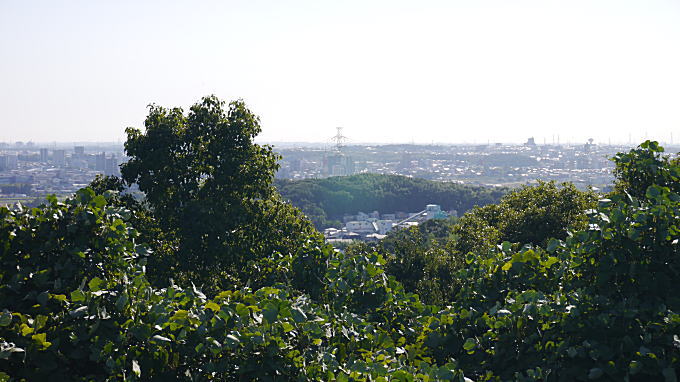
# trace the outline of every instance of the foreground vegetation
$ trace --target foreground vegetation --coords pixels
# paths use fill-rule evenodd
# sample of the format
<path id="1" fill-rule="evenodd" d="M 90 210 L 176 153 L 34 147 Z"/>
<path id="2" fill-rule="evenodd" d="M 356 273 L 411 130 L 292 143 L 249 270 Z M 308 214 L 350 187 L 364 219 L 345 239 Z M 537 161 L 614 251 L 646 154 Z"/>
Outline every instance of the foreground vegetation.
<path id="1" fill-rule="evenodd" d="M 389 254 L 407 247 L 415 237 L 407 233 L 392 240 L 391 248 L 356 248 L 344 254 L 329 248 L 302 215 L 270 190 L 276 159 L 269 149 L 251 143 L 259 128 L 257 120 L 240 101 L 226 105 L 209 96 L 188 111 L 152 107 L 144 133 L 130 128 L 126 148 L 133 159 L 123 170 L 124 182 L 136 182 L 147 198 L 141 203 L 119 192 L 123 180 L 101 178 L 63 203 L 54 198 L 39 208 L 0 209 L 0 381 L 68 380 L 91 381 L 130 380 L 332 380 L 343 381 L 524 380 L 657 380 L 676 381 L 680 354 L 680 300 L 674 288 L 680 281 L 679 247 L 680 167 L 653 141 L 615 157 L 618 181 L 614 193 L 599 200 L 549 184 L 518 191 L 488 210 L 475 210 L 453 227 L 423 231 L 430 238 L 413 249 L 424 256 L 422 269 L 448 262 L 446 283 L 431 272 L 432 287 L 443 304 L 428 304 L 412 292 L 419 287 L 399 275 Z M 577 211 L 582 204 L 593 207 L 574 216 L 562 208 L 550 209 L 545 195 L 571 196 Z M 456 244 L 469 239 L 467 226 L 495 233 L 486 243 L 467 252 Z"/>

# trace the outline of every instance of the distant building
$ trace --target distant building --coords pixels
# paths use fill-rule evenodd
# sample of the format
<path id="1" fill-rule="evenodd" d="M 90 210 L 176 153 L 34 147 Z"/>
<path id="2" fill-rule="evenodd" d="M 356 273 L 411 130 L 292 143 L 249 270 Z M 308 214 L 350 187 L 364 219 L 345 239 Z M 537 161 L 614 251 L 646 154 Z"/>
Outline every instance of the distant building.
<path id="1" fill-rule="evenodd" d="M 57 150 L 53 150 L 52 155 L 52 160 L 55 165 L 60 166 L 65 166 L 66 162 L 65 150 L 61 149 Z"/>
<path id="2" fill-rule="evenodd" d="M 440 205 L 432 204 L 428 204 L 426 207 L 426 218 L 427 220 L 434 219 L 444 219 L 448 217 L 447 213 L 443 211 L 442 210 Z"/>
<path id="3" fill-rule="evenodd" d="M 394 222 L 391 220 L 379 220 L 375 223 L 377 224 L 378 232 L 379 234 L 384 235 L 391 231 L 394 226 Z"/>
<path id="4" fill-rule="evenodd" d="M 323 157 L 323 169 L 324 175 L 329 176 L 343 176 L 350 175 L 354 174 L 355 170 L 355 166 L 351 156 L 347 155 L 337 152 Z"/>
<path id="5" fill-rule="evenodd" d="M 116 176 L 120 175 L 118 163 L 117 159 L 115 155 L 112 155 L 110 158 L 106 158 L 105 172 L 104 170 L 105 175 L 111 175 Z"/>
<path id="6" fill-rule="evenodd" d="M 525 144 L 525 146 L 529 146 L 531 147 L 536 146 L 535 139 L 534 137 L 530 137 Z"/>
<path id="7" fill-rule="evenodd" d="M 74 150 L 75 155 L 80 157 L 84 156 L 85 147 L 83 146 L 76 146 L 75 145 Z"/>
<path id="8" fill-rule="evenodd" d="M 0 170 L 5 171 L 18 169 L 18 156 L 15 154 L 6 154 L 4 155 L 0 155 Z"/>
<path id="9" fill-rule="evenodd" d="M 95 155 L 95 170 L 98 171 L 105 172 L 106 168 L 106 156 L 105 151 Z"/>
<path id="10" fill-rule="evenodd" d="M 48 163 L 48 149 L 46 148 L 40 148 L 40 162 L 46 163 L 47 161 Z"/>
<path id="11" fill-rule="evenodd" d="M 18 158 L 17 154 L 8 154 L 7 157 L 7 164 L 6 169 L 10 170 L 14 170 L 18 168 Z"/>
<path id="12" fill-rule="evenodd" d="M 373 223 L 366 220 L 362 220 L 360 221 L 351 221 L 346 224 L 346 230 L 349 232 L 363 233 L 370 232 L 375 232 L 377 227 Z"/>

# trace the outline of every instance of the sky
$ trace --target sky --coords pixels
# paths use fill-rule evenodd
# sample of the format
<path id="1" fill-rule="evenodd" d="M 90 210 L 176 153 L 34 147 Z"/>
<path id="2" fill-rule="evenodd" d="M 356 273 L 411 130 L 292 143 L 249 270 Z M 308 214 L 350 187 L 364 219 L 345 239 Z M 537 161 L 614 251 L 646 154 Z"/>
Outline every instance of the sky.
<path id="1" fill-rule="evenodd" d="M 601 143 L 652 140 L 680 142 L 680 0 L 583 0 L 355 1 L 273 1 L 258 0 L 236 1 L 120 1 L 56 1 L 0 0 L 0 141 L 124 141 L 126 126 L 142 128 L 148 104 L 187 108 L 210 93 L 226 101 L 241 98 L 261 120 L 260 142 L 328 142 L 340 125 L 351 143 L 459 143 L 522 142 L 532 135 L 538 142 L 583 142 L 590 137 Z"/>

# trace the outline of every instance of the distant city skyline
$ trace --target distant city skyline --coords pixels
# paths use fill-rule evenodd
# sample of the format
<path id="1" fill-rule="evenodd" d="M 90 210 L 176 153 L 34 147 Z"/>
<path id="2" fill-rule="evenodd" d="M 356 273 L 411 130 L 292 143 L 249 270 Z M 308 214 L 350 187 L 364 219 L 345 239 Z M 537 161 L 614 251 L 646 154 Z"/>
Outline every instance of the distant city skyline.
<path id="1" fill-rule="evenodd" d="M 336 126 L 343 126 L 351 144 L 382 143 L 456 144 L 520 143 L 533 136 L 538 144 L 551 143 L 559 134 L 561 143 L 580 143 L 592 138 L 600 144 L 636 144 L 647 138 L 667 143 L 680 141 L 680 1 L 537 1 L 345 1 L 144 1 L 94 2 L 77 0 L 66 2 L 32 1 L 2 1 L 0 10 L 0 142 L 124 142 L 126 126 L 142 128 L 148 104 L 187 109 L 205 95 L 214 94 L 226 101 L 242 98 L 261 119 L 263 131 L 256 141 L 264 143 L 300 142 L 322 144 L 330 141 Z"/>

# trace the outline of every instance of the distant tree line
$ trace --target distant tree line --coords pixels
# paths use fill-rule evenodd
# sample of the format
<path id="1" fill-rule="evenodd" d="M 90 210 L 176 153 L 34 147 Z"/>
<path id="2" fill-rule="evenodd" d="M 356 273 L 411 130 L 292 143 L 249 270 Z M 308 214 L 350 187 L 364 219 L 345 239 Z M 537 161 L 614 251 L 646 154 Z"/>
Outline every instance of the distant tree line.
<path id="1" fill-rule="evenodd" d="M 397 211 L 414 212 L 423 210 L 426 204 L 432 203 L 441 205 L 444 210 L 455 210 L 462 213 L 474 207 L 497 202 L 508 190 L 504 188 L 492 188 L 433 181 L 397 175 L 359 174 L 350 176 L 319 179 L 309 179 L 296 181 L 286 180 L 277 180 L 275 184 L 281 196 L 303 211 L 318 229 L 339 225 L 344 214 L 355 214 L 359 211 L 367 212 L 378 211 L 382 213 L 393 213 Z"/>

